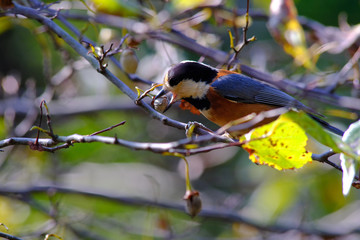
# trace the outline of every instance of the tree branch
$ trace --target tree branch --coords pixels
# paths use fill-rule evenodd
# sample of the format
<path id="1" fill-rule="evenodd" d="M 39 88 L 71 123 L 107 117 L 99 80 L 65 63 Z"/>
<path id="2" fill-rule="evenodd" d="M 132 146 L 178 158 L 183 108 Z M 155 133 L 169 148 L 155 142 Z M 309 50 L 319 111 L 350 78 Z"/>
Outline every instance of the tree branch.
<path id="1" fill-rule="evenodd" d="M 53 152 L 62 148 L 53 147 L 61 143 L 71 144 L 78 143 L 88 143 L 99 142 L 107 144 L 118 145 L 126 147 L 135 150 L 145 150 L 157 153 L 179 153 L 187 156 L 199 153 L 200 152 L 208 151 L 221 148 L 230 147 L 235 145 L 239 145 L 242 143 L 225 143 L 230 141 L 228 138 L 223 137 L 213 134 L 209 134 L 190 139 L 184 139 L 177 141 L 165 143 L 136 142 L 120 139 L 118 138 L 93 135 L 84 135 L 75 134 L 67 136 L 57 136 L 53 139 L 47 138 L 41 138 L 37 140 L 37 138 L 32 138 L 12 137 L 0 141 L 0 148 L 2 148 L 14 145 L 27 145 L 36 150 Z M 209 143 L 215 141 L 223 141 L 224 144 L 211 147 L 193 149 L 189 149 L 188 145 Z"/>
<path id="2" fill-rule="evenodd" d="M 34 19 L 45 25 L 54 32 L 75 50 L 79 55 L 83 57 L 96 69 L 102 74 L 111 82 L 127 95 L 134 101 L 137 99 L 137 95 L 125 84 L 120 80 L 112 73 L 107 69 L 105 69 L 102 71 L 96 58 L 88 54 L 88 51 L 82 45 L 56 24 L 49 18 L 39 14 L 37 10 L 27 7 L 25 7 L 15 3 L 15 7 L 11 10 L 15 14 L 20 14 L 27 17 Z M 165 124 L 179 129 L 185 129 L 186 124 L 173 120 L 169 118 L 164 115 L 157 112 L 148 105 L 144 101 L 140 101 L 139 104 L 142 108 L 150 114 L 150 116 L 161 121 Z M 207 132 L 197 129 L 204 134 Z"/>
<path id="3" fill-rule="evenodd" d="M 289 231 L 296 231 L 308 235 L 314 235 L 326 237 L 332 237 L 341 236 L 354 233 L 360 233 L 360 229 L 356 228 L 348 231 L 349 232 L 338 231 L 334 228 L 326 228 L 318 226 L 313 223 L 298 225 L 294 225 L 282 223 L 269 225 L 260 223 L 246 216 L 239 214 L 233 212 L 235 211 L 215 210 L 219 208 L 209 207 L 202 210 L 198 216 L 198 217 L 206 219 L 212 219 L 220 221 L 235 223 L 242 223 L 253 227 L 259 230 L 276 233 L 283 233 Z M 4 187 L 0 188 L 0 195 L 19 199 L 19 196 L 24 197 L 32 194 L 53 192 L 68 194 L 76 194 L 112 201 L 122 204 L 134 206 L 149 206 L 163 209 L 167 209 L 185 213 L 184 205 L 179 204 L 169 203 L 144 199 L 139 198 L 127 197 L 91 191 L 69 188 L 58 186 L 34 186 L 21 189 L 6 188 Z M 19 238 L 13 238 L 17 240 Z"/>
<path id="4" fill-rule="evenodd" d="M 21 238 L 8 234 L 1 232 L 0 233 L 0 237 L 5 239 L 12 240 L 23 240 Z"/>
<path id="5" fill-rule="evenodd" d="M 286 78 L 276 79 L 269 73 L 261 72 L 251 67 L 239 63 L 239 60 L 234 61 L 239 65 L 241 73 L 268 83 L 273 85 L 284 91 L 294 95 L 306 96 L 308 98 L 313 99 L 336 106 L 359 111 L 360 109 L 360 99 L 356 98 L 338 95 L 319 88 L 309 89 L 306 85 L 292 81 Z M 172 27 L 170 32 L 165 32 L 158 30 L 152 30 L 149 26 L 144 26 L 141 31 L 139 30 L 134 31 L 135 33 L 142 34 L 154 39 L 168 42 L 176 45 L 205 57 L 215 60 L 218 63 L 222 65 L 228 62 L 229 56 L 228 54 L 222 51 L 203 46 L 187 36 L 173 28 Z M 71 19 L 74 19 L 86 21 L 91 20 L 95 22 L 100 23 L 119 28 L 126 27 L 127 25 L 126 21 L 122 18 L 114 16 L 109 16 L 105 14 L 99 14 L 93 17 L 86 15 L 72 14 L 65 12 L 58 15 Z M 316 25 L 313 21 L 307 21 L 306 24 L 318 28 L 322 26 L 321 24 Z M 133 25 L 126 29 L 131 31 L 134 25 Z M 135 22 L 141 24 L 145 23 Z"/>

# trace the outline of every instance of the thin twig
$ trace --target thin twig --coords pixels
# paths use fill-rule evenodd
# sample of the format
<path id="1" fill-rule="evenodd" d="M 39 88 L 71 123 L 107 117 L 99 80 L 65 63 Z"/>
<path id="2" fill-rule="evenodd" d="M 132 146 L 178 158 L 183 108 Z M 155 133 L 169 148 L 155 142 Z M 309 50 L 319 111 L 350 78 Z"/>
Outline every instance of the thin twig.
<path id="1" fill-rule="evenodd" d="M 125 36 L 121 38 L 120 42 L 117 48 L 116 48 L 110 52 L 107 53 L 108 58 L 109 57 L 114 55 L 122 51 L 122 47 L 125 41 L 125 40 L 131 35 L 127 34 Z"/>
<path id="2" fill-rule="evenodd" d="M 246 20 L 245 27 L 241 30 L 243 30 L 243 37 L 242 41 L 237 50 L 234 46 L 233 49 L 234 53 L 231 58 L 228 62 L 227 67 L 228 70 L 230 70 L 232 65 L 236 61 L 239 54 L 245 46 L 246 45 L 251 42 L 256 40 L 256 38 L 254 36 L 249 39 L 247 37 L 247 33 L 249 25 L 249 0 L 247 0 L 247 7 L 245 16 Z M 235 65 L 232 69 L 236 69 Z"/>
<path id="3" fill-rule="evenodd" d="M 0 232 L 0 237 L 5 239 L 12 240 L 24 240 L 20 238 L 6 233 Z"/>
<path id="4" fill-rule="evenodd" d="M 188 144 L 203 144 L 221 140 L 222 138 L 225 143 L 229 141 L 228 138 L 224 138 L 220 136 L 207 134 L 209 135 L 200 136 L 195 139 L 184 139 L 177 141 L 165 143 L 139 142 L 130 141 L 117 138 L 115 142 L 113 137 L 98 136 L 90 135 L 84 135 L 75 134 L 67 136 L 58 136 L 56 140 L 47 138 L 31 138 L 13 137 L 6 139 L 0 141 L 0 148 L 2 148 L 14 145 L 34 145 L 37 140 L 38 144 L 38 148 L 33 148 L 33 150 L 48 151 L 53 152 L 60 149 L 67 148 L 67 146 L 63 146 L 59 147 L 58 144 L 63 143 L 71 144 L 78 143 L 86 143 L 99 142 L 107 144 L 123 146 L 135 150 L 142 150 L 151 151 L 157 153 L 178 153 L 186 155 L 191 155 L 196 153 L 201 150 L 201 146 L 197 149 L 188 149 Z M 222 146 L 222 148 L 227 147 L 234 146 L 230 144 Z"/>
<path id="5" fill-rule="evenodd" d="M 338 85 L 344 83 L 345 81 L 346 74 L 357 64 L 358 64 L 360 56 L 360 46 L 350 59 L 336 75 L 333 82 L 326 88 L 326 91 L 331 92 L 333 92 Z"/>
<path id="6" fill-rule="evenodd" d="M 51 123 L 51 119 L 49 111 L 49 109 L 45 100 L 44 99 L 41 103 L 43 104 L 46 110 L 47 124 L 49 129 L 50 135 L 52 138 L 56 138 L 56 136 L 53 131 Z M 42 110 L 41 113 L 42 115 Z"/>
<path id="7" fill-rule="evenodd" d="M 149 93 L 153 91 L 158 87 L 162 86 L 164 84 L 153 84 L 153 86 L 150 86 L 152 87 L 146 90 L 140 95 L 138 97 L 135 101 L 135 104 L 139 104 L 139 100 L 140 101 L 147 96 L 148 96 Z M 151 104 L 152 106 L 153 104 L 154 99 Z"/>
<path id="8" fill-rule="evenodd" d="M 117 124 L 104 129 L 93 133 L 88 136 L 94 136 L 102 133 L 105 132 L 109 131 L 121 125 L 123 125 L 127 122 L 125 121 L 123 121 Z"/>
<path id="9" fill-rule="evenodd" d="M 336 164 L 329 160 L 329 157 L 334 156 L 332 155 L 338 154 L 332 151 L 328 151 L 321 154 L 312 154 L 312 159 L 315 161 L 322 162 L 320 163 L 325 163 L 329 165 L 339 171 L 342 172 L 342 168 Z M 355 180 L 359 181 L 360 179 L 358 176 L 354 176 Z"/>
<path id="10" fill-rule="evenodd" d="M 42 119 L 43 113 L 42 107 L 43 101 L 41 101 L 40 106 L 40 113 L 39 126 L 38 124 L 39 129 L 41 128 Z M 39 130 L 37 131 L 37 135 L 35 143 L 36 147 L 38 144 L 38 140 L 40 136 L 40 130 Z"/>

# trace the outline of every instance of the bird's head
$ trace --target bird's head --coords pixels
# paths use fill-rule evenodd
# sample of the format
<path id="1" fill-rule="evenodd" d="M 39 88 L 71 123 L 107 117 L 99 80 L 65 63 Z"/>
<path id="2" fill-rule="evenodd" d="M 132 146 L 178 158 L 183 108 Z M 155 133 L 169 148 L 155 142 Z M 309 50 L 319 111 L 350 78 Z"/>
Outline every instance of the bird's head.
<path id="1" fill-rule="evenodd" d="M 156 95 L 155 99 L 157 99 L 169 92 L 171 92 L 172 96 L 168 106 L 165 111 L 175 102 L 181 99 L 203 99 L 206 95 L 210 87 L 211 82 L 215 79 L 218 73 L 217 69 L 202 63 L 191 61 L 184 61 L 175 65 L 169 69 L 164 78 L 163 87 L 160 92 Z"/>

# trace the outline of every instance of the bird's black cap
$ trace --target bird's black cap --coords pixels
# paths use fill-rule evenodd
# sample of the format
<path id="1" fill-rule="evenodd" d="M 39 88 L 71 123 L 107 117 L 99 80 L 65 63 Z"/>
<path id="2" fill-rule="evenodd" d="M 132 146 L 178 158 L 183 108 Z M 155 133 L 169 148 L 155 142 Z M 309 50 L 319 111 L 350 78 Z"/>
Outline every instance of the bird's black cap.
<path id="1" fill-rule="evenodd" d="M 180 82 L 185 79 L 191 79 L 196 82 L 204 82 L 211 83 L 215 77 L 216 77 L 218 72 L 216 69 L 201 63 L 189 61 L 185 61 L 187 62 L 182 62 L 172 67 L 168 72 L 167 79 L 168 77 L 168 82 L 171 87 L 176 86 Z"/>

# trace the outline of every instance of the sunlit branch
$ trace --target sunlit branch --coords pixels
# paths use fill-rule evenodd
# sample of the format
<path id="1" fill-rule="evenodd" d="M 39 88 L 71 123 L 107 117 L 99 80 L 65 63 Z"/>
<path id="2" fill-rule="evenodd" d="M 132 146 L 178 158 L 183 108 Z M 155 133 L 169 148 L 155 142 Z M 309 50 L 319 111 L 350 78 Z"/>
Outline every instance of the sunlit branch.
<path id="1" fill-rule="evenodd" d="M 156 153 L 178 153 L 186 155 L 192 155 L 201 152 L 205 152 L 221 148 L 229 147 L 237 145 L 233 143 L 217 145 L 212 148 L 210 147 L 203 148 L 200 146 L 195 149 L 190 149 L 190 147 L 194 148 L 193 144 L 201 144 L 210 143 L 214 141 L 219 141 L 220 138 L 225 142 L 230 141 L 226 138 L 222 138 L 221 136 L 207 134 L 209 135 L 201 136 L 195 139 L 185 139 L 173 142 L 163 143 L 141 142 L 128 141 L 114 137 L 109 137 L 93 135 L 84 135 L 75 134 L 67 136 L 57 136 L 53 139 L 47 138 L 39 138 L 37 144 L 37 138 L 32 138 L 12 137 L 0 141 L 0 148 L 16 145 L 21 145 L 30 146 L 33 150 L 54 152 L 65 147 L 58 148 L 57 145 L 63 143 L 72 145 L 76 143 L 88 143 L 99 142 L 107 144 L 118 145 L 135 150 L 144 150 Z"/>

